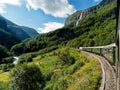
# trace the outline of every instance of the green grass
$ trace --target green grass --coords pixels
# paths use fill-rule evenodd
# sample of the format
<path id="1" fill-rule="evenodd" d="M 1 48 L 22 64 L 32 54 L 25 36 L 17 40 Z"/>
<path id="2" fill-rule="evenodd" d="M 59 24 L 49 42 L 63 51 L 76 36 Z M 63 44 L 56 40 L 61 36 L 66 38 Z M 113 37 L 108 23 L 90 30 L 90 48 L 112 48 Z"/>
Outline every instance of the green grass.
<path id="1" fill-rule="evenodd" d="M 0 83 L 1 81 L 4 82 L 9 82 L 10 78 L 9 77 L 9 72 L 0 72 Z"/>
<path id="2" fill-rule="evenodd" d="M 8 90 L 9 80 L 10 82 L 9 73 L 10 72 L 4 72 L 0 71 L 0 90 Z"/>
<path id="3" fill-rule="evenodd" d="M 44 76 L 45 84 L 43 90 L 83 90 L 84 86 L 87 85 L 89 86 L 84 90 L 95 90 L 97 88 L 101 75 L 100 65 L 97 59 L 91 59 L 87 58 L 86 54 L 82 52 L 80 52 L 76 49 L 74 48 L 62 47 L 62 48 L 55 50 L 51 52 L 40 55 L 36 56 L 38 57 L 33 58 L 32 62 L 27 62 L 28 65 L 35 64 L 37 64 L 40 68 Z M 60 61 L 59 56 L 61 53 L 66 51 L 67 50 L 68 50 L 71 56 L 75 59 L 75 63 L 71 64 L 72 65 L 67 64 L 63 65 Z M 9 72 L 0 72 L 0 81 L 5 83 L 0 83 L 0 86 L 6 90 L 8 89 L 5 89 L 9 83 L 10 79 L 9 76 Z"/>
<path id="4" fill-rule="evenodd" d="M 81 90 L 84 88 L 83 86 L 86 85 L 90 84 L 89 85 L 86 90 L 95 90 L 97 87 L 97 83 L 98 85 L 101 75 L 100 65 L 99 62 L 95 59 L 91 59 L 87 58 L 87 56 L 82 52 L 78 52 L 78 50 L 73 48 L 67 48 L 69 50 L 71 56 L 75 58 L 75 63 L 69 66 L 70 65 L 61 65 L 58 60 L 58 56 L 53 54 L 65 51 L 66 49 L 66 48 L 63 48 L 56 50 L 52 52 L 42 55 L 40 55 L 34 58 L 32 63 L 37 64 L 40 66 L 41 70 L 44 74 L 47 77 L 48 81 L 46 81 L 46 86 L 45 84 L 44 90 L 80 90 L 81 87 Z M 30 62 L 29 64 L 31 64 Z M 87 77 L 87 81 L 86 79 Z M 80 85 L 84 85 L 82 86 Z"/>

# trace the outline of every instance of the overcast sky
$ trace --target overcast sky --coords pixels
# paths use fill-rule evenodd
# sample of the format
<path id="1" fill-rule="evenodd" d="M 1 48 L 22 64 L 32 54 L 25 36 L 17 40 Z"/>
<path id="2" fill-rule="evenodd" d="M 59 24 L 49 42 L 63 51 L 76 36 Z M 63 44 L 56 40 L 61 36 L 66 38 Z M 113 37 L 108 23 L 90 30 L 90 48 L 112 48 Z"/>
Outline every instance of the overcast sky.
<path id="1" fill-rule="evenodd" d="M 83 10 L 87 8 L 95 5 L 99 3 L 102 0 L 0 0 L 0 14 L 10 20 L 19 25 L 21 25 L 31 27 L 37 30 L 41 33 L 45 33 L 56 29 L 64 26 L 65 19 L 70 15 L 77 11 L 78 10 Z"/>

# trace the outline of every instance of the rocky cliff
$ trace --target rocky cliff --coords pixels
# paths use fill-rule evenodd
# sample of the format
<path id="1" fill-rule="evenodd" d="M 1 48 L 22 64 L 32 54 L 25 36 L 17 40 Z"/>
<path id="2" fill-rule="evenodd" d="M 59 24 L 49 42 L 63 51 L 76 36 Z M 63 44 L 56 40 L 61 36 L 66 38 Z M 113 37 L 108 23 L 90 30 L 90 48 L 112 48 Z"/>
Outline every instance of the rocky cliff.
<path id="1" fill-rule="evenodd" d="M 67 18 L 65 22 L 65 26 L 68 27 L 73 27 L 78 25 L 80 21 L 81 22 L 84 18 L 86 18 L 91 15 L 95 13 L 99 13 L 98 12 L 105 9 L 106 7 L 107 9 L 107 5 L 109 5 L 116 1 L 117 0 L 102 0 L 104 1 L 100 2 L 101 3 L 97 5 L 84 10 L 81 10 L 76 12 Z"/>

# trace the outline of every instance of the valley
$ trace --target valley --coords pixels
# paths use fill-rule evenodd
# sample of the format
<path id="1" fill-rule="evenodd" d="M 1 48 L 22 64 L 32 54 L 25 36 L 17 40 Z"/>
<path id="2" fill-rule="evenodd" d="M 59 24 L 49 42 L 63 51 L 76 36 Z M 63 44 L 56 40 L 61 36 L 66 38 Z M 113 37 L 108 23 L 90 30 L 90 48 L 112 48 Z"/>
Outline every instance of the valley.
<path id="1" fill-rule="evenodd" d="M 105 70 L 107 70 L 111 75 L 111 70 L 107 69 L 106 68 L 110 66 L 105 62 L 105 60 L 102 62 L 103 59 L 102 57 L 89 55 L 83 51 L 78 50 L 79 47 L 90 47 L 95 46 L 108 45 L 115 42 L 116 36 L 116 8 L 117 10 L 116 0 L 102 0 L 98 5 L 88 8 L 84 10 L 77 11 L 68 17 L 67 17 L 65 22 L 64 27 L 58 29 L 47 33 L 40 34 L 35 30 L 31 28 L 24 26 L 20 26 L 8 20 L 2 16 L 0 16 L 0 90 L 98 90 L 102 82 L 102 70 L 100 60 L 104 65 Z M 111 63 L 113 67 L 115 63 Z M 115 62 L 112 59 L 111 62 Z M 113 88 L 108 90 L 114 90 Z M 110 50 L 107 51 L 110 52 Z"/>

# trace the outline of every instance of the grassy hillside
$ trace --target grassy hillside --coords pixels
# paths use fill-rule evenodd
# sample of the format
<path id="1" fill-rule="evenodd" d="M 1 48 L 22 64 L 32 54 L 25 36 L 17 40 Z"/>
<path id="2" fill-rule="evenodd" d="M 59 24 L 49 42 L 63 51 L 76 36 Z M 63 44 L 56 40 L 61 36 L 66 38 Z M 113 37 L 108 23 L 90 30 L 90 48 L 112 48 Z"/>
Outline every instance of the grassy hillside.
<path id="1" fill-rule="evenodd" d="M 87 90 L 96 90 L 97 87 L 98 89 L 97 84 L 99 83 L 101 76 L 101 72 L 100 65 L 97 59 L 93 58 L 87 58 L 86 54 L 85 54 L 82 52 L 78 52 L 78 50 L 72 48 L 68 48 L 64 47 L 51 52 L 39 55 L 31 60 L 33 61 L 31 62 L 25 63 L 28 65 L 38 65 L 41 70 L 42 73 L 44 77 L 44 85 L 43 90 L 73 90 L 74 87 L 74 90 L 83 90 L 84 87 Z M 5 78 L 0 79 L 0 82 L 4 82 L 2 83 L 0 83 L 0 86 L 4 88 L 8 88 L 9 80 L 6 81 L 6 78 L 9 78 L 8 72 L 4 73 L 1 73 L 0 76 L 1 78 L 4 75 Z M 69 62 L 62 59 L 60 58 L 64 58 L 69 59 Z"/>
<path id="2" fill-rule="evenodd" d="M 79 23 L 79 25 L 73 28 L 73 30 L 77 35 L 78 33 L 78 37 L 76 37 L 76 38 L 72 40 L 67 43 L 68 46 L 78 47 L 79 46 L 94 46 L 105 45 L 110 44 L 114 42 L 115 42 L 116 28 L 116 11 L 115 13 L 116 8 L 116 4 L 114 3 L 110 6 L 106 6 L 106 10 L 105 8 L 104 10 L 97 13 L 93 14 L 87 18 L 83 20 L 83 21 Z"/>
<path id="3" fill-rule="evenodd" d="M 115 42 L 115 38 L 116 18 L 116 2 L 115 2 L 111 4 L 109 4 L 104 6 L 104 11 L 103 9 L 99 9 L 98 12 L 95 12 L 91 15 L 83 19 L 82 20 L 77 26 L 70 28 L 65 28 L 65 27 L 52 32 L 50 32 L 46 34 L 40 35 L 37 37 L 31 40 L 26 41 L 16 45 L 12 47 L 11 51 L 12 51 L 16 54 L 20 53 L 19 54 L 31 52 L 37 51 L 48 47 L 48 48 L 52 46 L 62 46 L 66 45 L 71 47 L 75 47 L 78 48 L 80 46 L 95 46 L 111 44 L 111 43 Z"/>
<path id="4" fill-rule="evenodd" d="M 72 39 L 74 36 L 74 34 L 72 30 L 71 32 L 69 28 L 61 28 L 63 29 L 59 29 L 55 31 L 44 34 L 38 36 L 33 39 L 25 41 L 21 43 L 17 44 L 16 45 L 12 47 L 11 51 L 13 51 L 15 55 L 16 54 L 20 54 L 25 53 L 38 51 L 45 48 L 49 48 L 54 46 L 57 47 L 61 45 L 65 45 L 67 41 Z"/>
<path id="5" fill-rule="evenodd" d="M 35 30 L 35 29 L 23 26 L 20 27 L 32 38 L 38 35 L 40 34 Z"/>
<path id="6" fill-rule="evenodd" d="M 30 66 L 31 65 L 37 65 L 40 69 L 42 73 L 43 77 L 43 81 L 40 83 L 42 83 L 40 87 L 44 90 L 97 90 L 100 83 L 101 76 L 101 72 L 100 65 L 97 59 L 93 58 L 87 58 L 86 54 L 82 52 L 80 52 L 76 49 L 80 46 L 94 46 L 105 45 L 113 43 L 115 41 L 116 13 L 116 2 L 110 4 L 106 4 L 110 1 L 114 1 L 112 0 L 107 0 L 106 3 L 101 2 L 99 6 L 98 11 L 94 11 L 94 9 L 91 10 L 93 10 L 91 15 L 89 15 L 80 21 L 78 25 L 70 28 L 71 27 L 66 27 L 44 34 L 42 34 L 32 39 L 29 39 L 15 45 L 11 48 L 11 52 L 13 52 L 15 56 L 16 55 L 20 55 L 19 60 L 17 65 L 12 64 L 13 60 L 4 58 L 4 63 L 3 61 L 0 65 L 0 77 L 5 77 L 1 79 L 0 80 L 0 88 L 3 88 L 4 90 L 8 90 L 9 86 L 13 81 L 14 83 L 13 77 L 9 76 L 10 72 L 21 67 L 25 64 L 26 65 Z M 32 73 L 28 71 L 28 73 L 27 74 L 25 73 L 26 76 L 33 78 L 34 76 L 32 77 Z M 78 12 L 76 13 L 72 15 L 74 15 L 73 17 L 80 13 Z M 6 50 L 3 46 L 1 50 Z M 29 72 L 31 74 L 29 76 L 28 74 Z M 21 75 L 25 75 L 23 74 L 18 74 Z M 19 83 L 23 84 L 24 87 L 24 83 Z M 21 69 L 24 70 L 24 68 Z M 24 73 L 24 71 L 21 72 Z"/>

